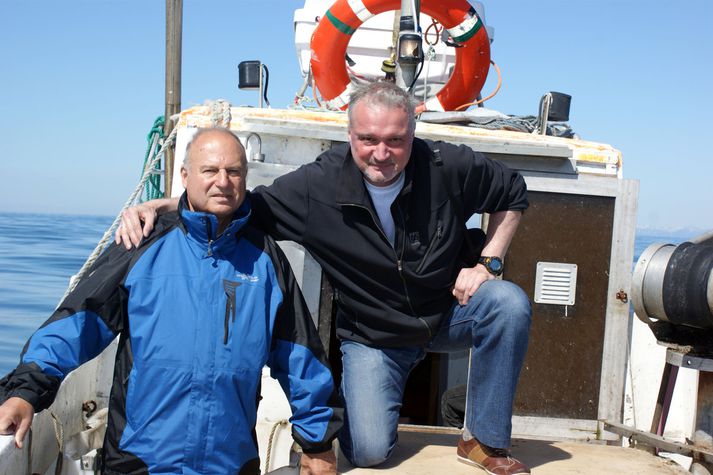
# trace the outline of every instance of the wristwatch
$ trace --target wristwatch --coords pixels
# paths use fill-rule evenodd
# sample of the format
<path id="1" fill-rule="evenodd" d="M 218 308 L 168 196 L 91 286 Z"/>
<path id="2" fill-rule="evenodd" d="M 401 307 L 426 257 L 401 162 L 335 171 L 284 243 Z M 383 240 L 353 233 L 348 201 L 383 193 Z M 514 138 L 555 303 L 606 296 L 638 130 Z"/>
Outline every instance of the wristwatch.
<path id="1" fill-rule="evenodd" d="M 478 259 L 478 263 L 484 266 L 488 272 L 495 276 L 499 276 L 502 274 L 504 267 L 503 262 L 501 258 L 496 256 L 482 256 Z"/>

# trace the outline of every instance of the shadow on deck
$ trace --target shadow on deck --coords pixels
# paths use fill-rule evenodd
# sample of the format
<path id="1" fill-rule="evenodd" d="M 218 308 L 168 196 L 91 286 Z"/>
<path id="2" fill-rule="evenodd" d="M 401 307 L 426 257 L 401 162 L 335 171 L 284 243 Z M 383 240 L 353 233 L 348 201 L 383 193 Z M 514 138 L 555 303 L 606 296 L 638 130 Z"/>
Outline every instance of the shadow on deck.
<path id="1" fill-rule="evenodd" d="M 676 463 L 664 458 L 654 456 L 641 450 L 593 443 L 573 442 L 557 442 L 518 439 L 513 441 L 512 454 L 531 468 L 533 474 L 548 475 L 571 474 L 625 474 L 670 475 L 689 473 Z M 380 466 L 372 468 L 353 468 L 340 453 L 338 472 L 351 475 L 383 474 L 424 475 L 474 475 L 487 473 L 457 461 L 455 448 L 459 436 L 451 434 L 428 434 L 412 432 L 400 432 L 398 445 L 392 458 Z"/>

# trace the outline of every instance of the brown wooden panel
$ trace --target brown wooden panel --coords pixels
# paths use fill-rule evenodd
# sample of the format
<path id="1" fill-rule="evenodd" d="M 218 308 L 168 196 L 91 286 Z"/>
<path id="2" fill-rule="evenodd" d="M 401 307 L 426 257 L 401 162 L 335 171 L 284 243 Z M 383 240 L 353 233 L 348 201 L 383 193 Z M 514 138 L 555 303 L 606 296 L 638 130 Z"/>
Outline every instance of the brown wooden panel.
<path id="1" fill-rule="evenodd" d="M 504 278 L 520 285 L 533 302 L 533 318 L 528 351 L 521 375 L 515 402 L 515 414 L 560 418 L 597 419 L 601 367 L 614 208 L 614 199 L 609 197 L 533 192 L 529 192 L 530 207 L 524 215 L 515 238 L 507 255 Z M 574 306 L 540 304 L 534 304 L 534 291 L 537 265 L 539 261 L 577 264 L 577 285 Z"/>

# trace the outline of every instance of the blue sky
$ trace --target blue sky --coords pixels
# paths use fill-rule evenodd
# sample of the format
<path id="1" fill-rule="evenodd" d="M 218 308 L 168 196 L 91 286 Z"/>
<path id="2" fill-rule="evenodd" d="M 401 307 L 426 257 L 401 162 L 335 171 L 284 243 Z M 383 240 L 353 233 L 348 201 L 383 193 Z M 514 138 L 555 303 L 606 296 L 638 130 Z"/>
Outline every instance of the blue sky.
<path id="1" fill-rule="evenodd" d="M 503 88 L 486 106 L 513 115 L 535 114 L 542 93 L 553 90 L 573 95 L 570 124 L 583 139 L 609 143 L 622 151 L 625 177 L 640 180 L 638 226 L 664 228 L 693 227 L 713 229 L 713 156 L 710 139 L 713 128 L 713 0 L 666 1 L 503 1 L 485 2 L 486 21 L 496 29 L 492 55 L 503 72 Z M 0 206 L 2 211 L 116 215 L 139 178 L 146 144 L 145 137 L 155 117 L 163 113 L 164 87 L 164 0 L 107 0 L 59 1 L 41 0 L 0 0 L 0 132 L 3 167 Z M 302 6 L 302 1 L 271 0 L 237 1 L 184 0 L 183 108 L 221 97 L 236 105 L 257 103 L 256 94 L 237 90 L 237 64 L 244 59 L 261 59 L 270 69 L 269 97 L 274 107 L 287 106 L 301 82 L 293 41 L 293 10 Z M 490 91 L 495 84 L 492 73 L 483 91 Z"/>

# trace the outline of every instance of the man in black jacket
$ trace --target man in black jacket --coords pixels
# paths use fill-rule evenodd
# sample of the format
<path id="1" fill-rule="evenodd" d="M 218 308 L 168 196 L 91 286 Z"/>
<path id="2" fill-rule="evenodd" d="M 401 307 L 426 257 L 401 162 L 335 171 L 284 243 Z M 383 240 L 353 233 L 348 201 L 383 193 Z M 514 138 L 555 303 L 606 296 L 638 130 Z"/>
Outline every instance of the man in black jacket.
<path id="1" fill-rule="evenodd" d="M 320 264 L 335 289 L 337 308 L 337 333 L 341 342 L 343 369 L 341 391 L 346 403 L 346 424 L 339 437 L 341 450 L 355 466 L 373 466 L 389 458 L 396 444 L 398 419 L 407 375 L 426 353 L 471 350 L 467 413 L 463 438 L 458 445 L 458 459 L 499 475 L 530 473 L 526 466 L 509 456 L 513 399 L 520 370 L 526 352 L 531 310 L 526 294 L 512 283 L 496 279 L 503 271 L 503 259 L 528 201 L 523 176 L 467 147 L 415 139 L 414 105 L 409 95 L 391 83 L 379 82 L 355 88 L 350 98 L 348 144 L 338 145 L 318 157 L 315 161 L 281 177 L 268 187 L 257 187 L 250 195 L 254 216 L 274 238 L 292 240 L 303 245 Z M 170 199 L 134 208 L 125 214 L 117 239 L 129 247 L 142 239 L 140 219 L 144 221 L 144 236 L 151 227 L 157 212 L 176 206 Z M 480 261 L 465 264 L 461 259 L 465 245 L 465 221 L 475 213 L 489 213 L 488 230 Z"/>

